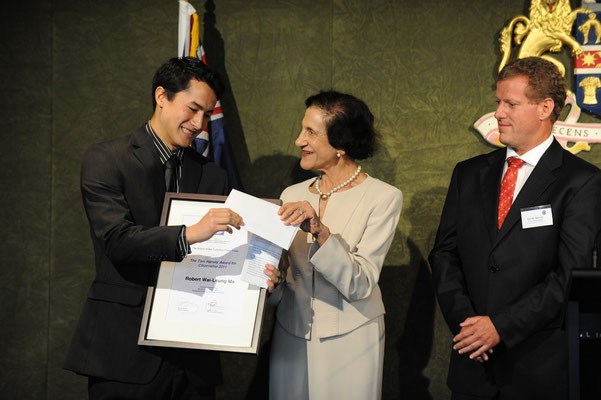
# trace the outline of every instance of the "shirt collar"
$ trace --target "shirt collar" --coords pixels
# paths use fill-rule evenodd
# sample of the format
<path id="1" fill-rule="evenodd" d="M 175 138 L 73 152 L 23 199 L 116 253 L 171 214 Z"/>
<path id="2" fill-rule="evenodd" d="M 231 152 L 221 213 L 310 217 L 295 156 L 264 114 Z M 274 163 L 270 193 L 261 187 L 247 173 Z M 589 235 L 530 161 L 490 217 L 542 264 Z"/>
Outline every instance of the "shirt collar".
<path id="1" fill-rule="evenodd" d="M 506 158 L 512 157 L 516 157 L 521 159 L 533 167 L 535 167 L 544 153 L 551 145 L 554 139 L 554 137 L 551 133 L 548 138 L 540 144 L 535 147 L 527 152 L 520 156 L 516 153 L 514 149 L 507 147 Z"/>
<path id="2" fill-rule="evenodd" d="M 171 156 L 175 154 L 179 159 L 181 164 L 183 162 L 183 158 L 184 148 L 178 148 L 172 152 L 169 148 L 158 136 L 153 129 L 149 120 L 145 126 L 147 132 L 151 137 L 155 146 L 158 150 L 161 163 L 164 165 Z"/>

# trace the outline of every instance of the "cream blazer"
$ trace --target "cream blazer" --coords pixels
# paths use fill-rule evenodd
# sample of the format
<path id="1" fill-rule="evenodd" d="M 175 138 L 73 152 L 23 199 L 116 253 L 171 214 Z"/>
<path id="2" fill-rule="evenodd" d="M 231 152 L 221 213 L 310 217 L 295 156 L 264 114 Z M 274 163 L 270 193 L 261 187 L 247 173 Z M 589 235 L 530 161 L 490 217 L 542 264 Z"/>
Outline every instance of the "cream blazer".
<path id="1" fill-rule="evenodd" d="M 323 338 L 344 334 L 385 313 L 378 282 L 383 263 L 394 236 L 402 205 L 402 194 L 400 190 L 377 179 L 368 176 L 360 185 L 333 195 L 329 199 L 322 222 L 330 229 L 331 235 L 321 248 L 311 235 L 299 230 L 289 250 L 290 266 L 286 273 L 286 282 L 278 286 L 268 302 L 277 305 L 276 317 L 283 328 L 291 334 L 308 339 L 313 335 Z M 280 197 L 284 203 L 307 200 L 315 210 L 319 209 L 319 197 L 308 190 L 314 178 L 286 188 Z M 314 323 L 317 331 L 312 331 Z"/>

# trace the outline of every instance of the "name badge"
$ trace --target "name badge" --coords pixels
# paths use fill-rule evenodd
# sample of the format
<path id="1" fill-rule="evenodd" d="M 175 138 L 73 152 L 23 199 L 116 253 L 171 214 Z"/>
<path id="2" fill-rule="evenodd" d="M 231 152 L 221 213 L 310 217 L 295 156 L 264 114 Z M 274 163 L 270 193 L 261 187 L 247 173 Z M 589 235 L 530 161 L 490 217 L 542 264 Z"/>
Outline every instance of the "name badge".
<path id="1" fill-rule="evenodd" d="M 553 221 L 551 205 L 542 205 L 537 207 L 523 208 L 521 210 L 521 214 L 522 228 L 526 229 L 553 225 Z"/>

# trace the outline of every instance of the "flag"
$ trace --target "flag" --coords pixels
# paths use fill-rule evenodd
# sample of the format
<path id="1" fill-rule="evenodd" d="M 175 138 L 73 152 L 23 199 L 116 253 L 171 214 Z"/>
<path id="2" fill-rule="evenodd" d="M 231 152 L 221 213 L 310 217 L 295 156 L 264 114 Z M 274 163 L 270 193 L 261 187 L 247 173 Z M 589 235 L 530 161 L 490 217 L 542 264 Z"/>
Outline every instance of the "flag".
<path id="1" fill-rule="evenodd" d="M 209 132 L 203 131 L 193 142 L 192 147 L 204 156 L 212 160 L 218 165 L 226 170 L 230 186 L 241 191 L 242 187 L 238 171 L 224 129 L 224 122 L 222 108 L 219 100 L 217 102 L 209 126 Z M 199 18 L 194 7 L 187 0 L 179 0 L 178 45 L 178 57 L 190 56 L 199 58 L 207 65 L 208 65 L 202 44 L 200 40 L 199 29 Z"/>

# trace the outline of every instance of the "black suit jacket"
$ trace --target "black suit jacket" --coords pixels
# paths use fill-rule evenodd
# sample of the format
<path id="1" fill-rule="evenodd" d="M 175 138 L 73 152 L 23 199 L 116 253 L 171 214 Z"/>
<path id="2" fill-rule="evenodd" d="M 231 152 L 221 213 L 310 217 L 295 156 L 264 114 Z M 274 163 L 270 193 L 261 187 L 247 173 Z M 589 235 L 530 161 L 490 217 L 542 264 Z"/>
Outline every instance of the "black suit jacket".
<path id="1" fill-rule="evenodd" d="M 81 172 L 81 187 L 84 205 L 89 222 L 95 256 L 96 276 L 92 284 L 65 363 L 65 368 L 84 375 L 131 383 L 146 383 L 153 379 L 164 357 L 186 369 L 191 380 L 199 385 L 213 385 L 221 382 L 221 375 L 218 352 L 211 352 L 143 347 L 137 345 L 147 287 L 155 284 L 160 260 L 179 261 L 176 242 L 182 226 L 166 227 L 159 225 L 165 190 L 164 174 L 157 149 L 143 126 L 128 136 L 92 146 L 84 156 Z M 192 149 L 185 149 L 180 184 L 180 192 L 224 195 L 229 192 L 225 172 Z"/>
<path id="2" fill-rule="evenodd" d="M 595 238 L 600 229 L 601 215 L 601 173 L 598 168 L 563 150 L 554 140 L 540 160 L 516 198 L 500 231 L 496 228 L 498 199 L 506 149 L 502 149 L 461 162 L 455 168 L 443 210 L 434 248 L 429 257 L 440 306 L 447 323 L 454 335 L 460 331 L 459 323 L 473 315 L 489 315 L 499 334 L 502 342 L 495 348 L 491 361 L 481 364 L 452 351 L 448 382 L 452 390 L 460 393 L 487 396 L 500 392 L 515 398 L 565 398 L 567 375 L 566 347 L 564 342 L 563 319 L 571 268 L 590 268 Z M 552 208 L 553 225 L 527 229 L 522 229 L 520 209 L 547 204 Z"/>

